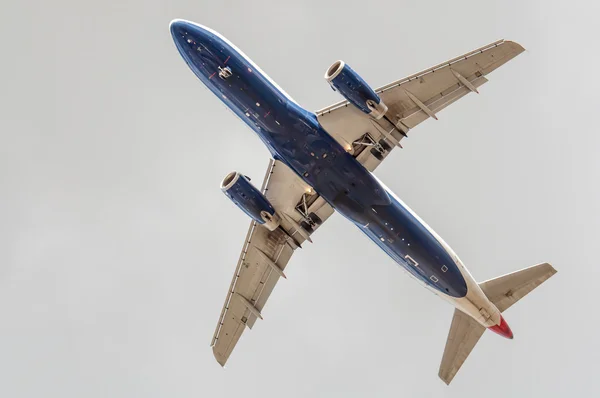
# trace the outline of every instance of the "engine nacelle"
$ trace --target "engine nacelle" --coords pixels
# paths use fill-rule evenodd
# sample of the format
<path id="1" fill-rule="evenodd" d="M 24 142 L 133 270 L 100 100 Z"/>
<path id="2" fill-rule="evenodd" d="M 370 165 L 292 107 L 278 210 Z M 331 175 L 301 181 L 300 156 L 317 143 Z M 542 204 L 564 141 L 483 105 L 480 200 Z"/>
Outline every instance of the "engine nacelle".
<path id="1" fill-rule="evenodd" d="M 272 231 L 276 229 L 280 224 L 280 218 L 273 207 L 264 195 L 250 183 L 246 177 L 237 172 L 230 172 L 223 180 L 221 184 L 221 190 L 244 212 L 258 223 L 263 225 L 268 229 Z"/>
<path id="2" fill-rule="evenodd" d="M 339 91 L 343 97 L 363 112 L 371 116 L 377 120 L 384 116 L 388 109 L 386 105 L 382 102 L 380 98 L 370 86 L 348 65 L 344 61 L 338 60 L 329 67 L 325 75 L 326 79 L 334 90 Z"/>

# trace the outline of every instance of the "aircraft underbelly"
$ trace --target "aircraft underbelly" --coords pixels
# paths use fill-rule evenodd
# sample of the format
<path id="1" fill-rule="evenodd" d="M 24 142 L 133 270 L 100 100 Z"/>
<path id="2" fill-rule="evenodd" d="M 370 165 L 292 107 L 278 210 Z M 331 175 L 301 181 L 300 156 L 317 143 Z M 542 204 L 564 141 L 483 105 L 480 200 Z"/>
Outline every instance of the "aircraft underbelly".
<path id="1" fill-rule="evenodd" d="M 388 193 L 382 185 L 320 125 L 314 113 L 306 111 L 283 92 L 247 59 L 226 43 L 206 31 L 186 32 L 189 46 L 181 49 L 188 64 L 201 81 L 259 136 L 274 157 L 284 162 L 299 176 L 340 213 L 350 220 L 401 266 L 422 282 L 442 293 L 454 297 L 464 297 L 467 292 L 465 280 L 451 256 L 431 232 L 401 203 Z"/>

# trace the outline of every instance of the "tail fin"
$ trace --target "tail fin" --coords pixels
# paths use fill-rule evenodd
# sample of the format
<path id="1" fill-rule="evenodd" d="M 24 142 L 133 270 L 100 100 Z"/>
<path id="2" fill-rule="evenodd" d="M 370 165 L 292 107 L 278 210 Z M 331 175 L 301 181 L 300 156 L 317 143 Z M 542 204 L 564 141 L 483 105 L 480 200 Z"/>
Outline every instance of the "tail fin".
<path id="1" fill-rule="evenodd" d="M 480 287 L 492 303 L 502 312 L 507 309 L 557 272 L 549 263 L 543 263 L 481 283 Z M 486 329 L 476 321 L 468 315 L 456 309 L 453 318 L 439 371 L 439 376 L 446 384 L 450 383 Z"/>

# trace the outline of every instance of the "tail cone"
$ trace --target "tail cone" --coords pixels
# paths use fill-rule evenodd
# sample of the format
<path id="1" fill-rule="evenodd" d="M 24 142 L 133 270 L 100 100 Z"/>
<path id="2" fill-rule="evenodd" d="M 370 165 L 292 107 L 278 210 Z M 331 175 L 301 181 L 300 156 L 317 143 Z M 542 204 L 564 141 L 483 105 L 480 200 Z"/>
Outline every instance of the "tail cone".
<path id="1" fill-rule="evenodd" d="M 490 330 L 498 334 L 499 335 L 509 339 L 513 339 L 514 336 L 512 331 L 507 323 L 501 315 L 500 324 L 487 328 Z"/>

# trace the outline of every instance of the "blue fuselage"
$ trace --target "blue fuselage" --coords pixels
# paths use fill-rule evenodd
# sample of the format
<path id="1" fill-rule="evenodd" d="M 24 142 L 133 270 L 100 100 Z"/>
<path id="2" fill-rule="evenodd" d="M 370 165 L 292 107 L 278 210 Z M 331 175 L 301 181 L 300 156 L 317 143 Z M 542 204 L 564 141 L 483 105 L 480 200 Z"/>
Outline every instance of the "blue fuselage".
<path id="1" fill-rule="evenodd" d="M 315 114 L 302 108 L 278 87 L 244 55 L 224 38 L 209 29 L 184 21 L 178 21 L 171 24 L 171 32 L 180 53 L 197 77 L 259 136 L 275 159 L 284 162 L 336 210 L 356 225 L 392 258 L 416 277 L 441 293 L 454 297 L 464 297 L 467 292 L 466 282 L 453 258 L 443 245 L 417 217 L 390 193 L 350 154 L 320 125 Z M 226 74 L 226 78 L 219 77 L 220 72 Z"/>

